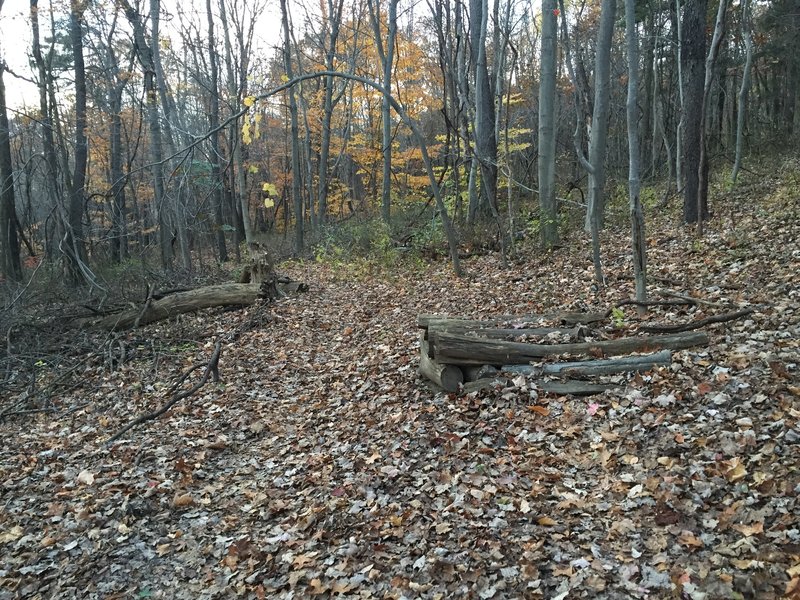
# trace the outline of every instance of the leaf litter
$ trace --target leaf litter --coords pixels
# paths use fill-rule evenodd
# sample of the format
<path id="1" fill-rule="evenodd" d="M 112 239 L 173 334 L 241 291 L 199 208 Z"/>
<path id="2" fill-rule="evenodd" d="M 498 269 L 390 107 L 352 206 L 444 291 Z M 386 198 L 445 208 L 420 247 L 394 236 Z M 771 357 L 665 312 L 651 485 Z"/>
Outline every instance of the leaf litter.
<path id="1" fill-rule="evenodd" d="M 472 318 L 549 312 L 554 309 L 602 311 L 633 294 L 626 237 L 612 234 L 603 242 L 609 286 L 595 290 L 584 239 L 550 255 L 518 261 L 505 271 L 496 255 L 469 259 L 467 279 L 453 279 L 445 263 L 353 278 L 327 265 L 294 264 L 292 276 L 312 284 L 308 294 L 237 312 L 206 312 L 125 334 L 131 348 L 144 339 L 194 341 L 157 355 L 144 352 L 113 368 L 101 360 L 85 365 L 83 385 L 52 401 L 59 412 L 4 419 L 1 426 L 0 598 L 333 598 L 800 598 L 800 435 L 798 219 L 755 206 L 736 215 L 737 230 L 713 221 L 703 241 L 669 224 L 651 226 L 650 275 L 698 303 L 652 307 L 646 322 L 674 324 L 705 318 L 730 305 L 755 309 L 746 319 L 708 327 L 710 346 L 673 353 L 673 366 L 634 376 L 612 376 L 625 387 L 585 399 L 537 391 L 536 379 L 517 377 L 509 386 L 465 395 L 441 393 L 417 377 L 417 313 L 444 313 Z M 171 379 L 208 358 L 216 340 L 223 340 L 219 383 L 208 383 L 155 421 L 138 426 L 108 448 L 103 442 L 131 419 L 164 403 Z M 633 306 L 601 325 L 604 337 L 631 335 L 643 323 Z"/>

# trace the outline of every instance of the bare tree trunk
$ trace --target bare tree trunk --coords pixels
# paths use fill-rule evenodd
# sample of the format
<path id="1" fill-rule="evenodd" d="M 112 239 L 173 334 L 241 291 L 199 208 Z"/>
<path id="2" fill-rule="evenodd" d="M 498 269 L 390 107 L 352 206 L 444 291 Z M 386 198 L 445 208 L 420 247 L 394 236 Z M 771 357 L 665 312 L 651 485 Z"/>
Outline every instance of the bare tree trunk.
<path id="1" fill-rule="evenodd" d="M 41 50 L 39 28 L 39 13 L 38 0 L 30 0 L 30 14 L 32 37 L 32 52 L 37 68 L 39 92 L 39 104 L 42 134 L 42 143 L 45 160 L 47 166 L 45 175 L 47 183 L 46 189 L 53 207 L 60 206 L 63 189 L 59 181 L 59 162 L 56 152 L 54 129 L 54 105 L 48 100 L 53 96 L 49 93 L 52 85 L 52 76 Z M 54 252 L 48 243 L 46 247 L 46 255 L 52 259 Z"/>
<path id="2" fill-rule="evenodd" d="M 298 116 L 298 110 L 294 87 L 288 89 L 291 126 L 291 158 L 292 180 L 292 193 L 295 216 L 295 251 L 298 256 L 302 253 L 304 245 L 304 221 L 303 200 L 301 186 L 300 148 Z M 287 77 L 292 80 L 294 76 L 291 56 L 291 42 L 289 25 L 288 10 L 286 0 L 281 0 L 281 13 L 284 41 L 284 61 Z"/>
<path id="3" fill-rule="evenodd" d="M 753 59 L 752 21 L 750 4 L 749 0 L 742 0 L 742 34 L 745 46 L 745 62 L 743 69 L 741 85 L 738 96 L 735 154 L 735 160 L 731 175 L 731 184 L 735 186 L 741 165 L 743 146 L 743 138 L 748 96 L 751 80 L 751 71 Z"/>
<path id="4" fill-rule="evenodd" d="M 158 222 L 162 269 L 167 271 L 172 269 L 173 257 L 169 224 L 167 212 L 164 184 L 162 153 L 162 134 L 159 120 L 158 99 L 158 94 L 156 86 L 156 72 L 153 56 L 153 51 L 147 40 L 141 16 L 131 5 L 129 0 L 121 0 L 127 18 L 130 23 L 134 33 L 134 43 L 139 60 L 144 72 L 144 88 L 146 97 L 147 117 L 150 137 L 149 144 L 151 167 L 153 177 L 154 193 L 154 203 Z M 151 0 L 157 15 L 158 9 L 158 0 Z"/>
<path id="5" fill-rule="evenodd" d="M 708 216 L 707 200 L 708 192 L 708 175 L 709 171 L 708 154 L 707 124 L 711 98 L 711 86 L 720 45 L 724 34 L 725 14 L 729 0 L 719 0 L 718 10 L 710 49 L 706 58 L 700 130 L 701 134 L 700 159 L 698 178 L 697 218 L 698 234 L 703 235 L 703 222 Z"/>
<path id="6" fill-rule="evenodd" d="M 626 41 L 628 64 L 628 84 L 626 105 L 629 154 L 629 210 L 631 222 L 634 278 L 636 291 L 636 301 L 646 302 L 646 246 L 643 211 L 640 199 L 640 156 L 638 122 L 638 89 L 639 73 L 638 44 L 636 26 L 635 0 L 625 0 Z"/>
<path id="7" fill-rule="evenodd" d="M 684 222 L 693 223 L 705 216 L 698 215 L 698 204 L 703 202 L 700 187 L 699 177 L 701 161 L 701 146 L 703 142 L 702 125 L 703 92 L 705 79 L 706 19 L 707 0 L 686 0 L 682 22 L 681 63 L 684 80 L 684 92 L 683 119 L 685 126 L 685 135 L 683 141 L 684 199 Z"/>
<path id="8" fill-rule="evenodd" d="M 209 128 L 212 133 L 210 139 L 211 184 L 213 192 L 215 223 L 215 235 L 218 260 L 223 263 L 228 261 L 223 218 L 223 188 L 224 184 L 221 174 L 220 162 L 222 158 L 219 140 L 219 114 L 218 57 L 215 40 L 213 14 L 211 8 L 211 0 L 206 0 L 206 5 L 208 28 L 208 41 L 210 72 L 209 99 L 210 106 L 209 115 Z"/>
<path id="9" fill-rule="evenodd" d="M 475 151 L 479 162 L 481 178 L 481 191 L 479 211 L 482 216 L 493 214 L 497 209 L 497 148 L 495 134 L 495 116 L 494 97 L 489 73 L 486 49 L 489 14 L 488 7 L 488 0 L 470 0 L 470 10 L 471 42 L 475 73 L 475 116 L 474 120 L 475 142 Z"/>
<path id="10" fill-rule="evenodd" d="M 93 276 L 88 269 L 83 227 L 83 211 L 85 200 L 85 185 L 88 156 L 86 92 L 86 83 L 83 53 L 83 43 L 82 24 L 84 7 L 80 0 L 72 0 L 70 15 L 70 36 L 74 69 L 75 103 L 75 145 L 74 149 L 72 185 L 68 210 L 68 224 L 63 248 L 67 258 L 69 279 L 76 285 L 83 281 L 92 284 Z"/>
<path id="11" fill-rule="evenodd" d="M 0 55 L 0 256 L 0 274 L 10 280 L 19 281 L 22 277 L 20 258 L 20 243 L 17 234 L 15 213 L 16 208 L 11 148 L 10 144 L 4 78 L 3 80 L 4 66 L 3 57 Z"/>
<path id="12" fill-rule="evenodd" d="M 580 112 L 578 108 L 580 103 L 576 101 L 577 120 L 574 141 L 579 161 L 589 174 L 589 191 L 585 227 L 591 233 L 593 265 L 596 280 L 600 286 L 604 284 L 600 246 L 600 231 L 602 224 L 604 210 L 605 160 L 607 143 L 610 91 L 610 68 L 611 46 L 616 8 L 616 2 L 612 0 L 602 0 L 600 22 L 597 35 L 595 62 L 595 79 L 594 102 L 590 135 L 588 160 L 584 157 L 578 139 L 578 135 L 581 125 Z M 575 77 L 570 64 L 570 71 L 574 81 Z M 562 25 L 566 31 L 566 24 Z"/>
<path id="13" fill-rule="evenodd" d="M 328 163 L 331 139 L 331 128 L 334 105 L 334 77 L 327 77 L 324 81 L 324 97 L 319 167 L 319 183 L 317 209 L 317 218 L 321 224 L 326 222 L 328 209 L 327 200 L 329 187 L 328 172 Z M 343 6 L 343 0 L 328 0 L 328 17 L 326 21 L 329 30 L 326 35 L 325 60 L 326 70 L 334 71 L 334 60 L 342 18 Z"/>
<path id="14" fill-rule="evenodd" d="M 555 140 L 556 136 L 555 121 L 556 43 L 557 31 L 556 0 L 542 0 L 541 67 L 539 98 L 539 142 L 538 179 L 540 210 L 540 226 L 542 241 L 545 248 L 552 248 L 558 243 L 557 210 L 555 194 Z"/>
<path id="15" fill-rule="evenodd" d="M 381 17 L 381 0 L 367 0 L 375 40 L 376 48 L 381 64 L 383 72 L 382 84 L 387 89 L 391 89 L 391 83 L 397 27 L 397 8 L 398 0 L 388 0 L 387 28 L 388 29 L 385 47 L 383 41 L 383 27 Z M 381 212 L 384 222 L 389 223 L 391 219 L 392 139 L 391 114 L 391 108 L 387 98 L 382 98 L 382 148 L 383 160 L 382 183 Z"/>

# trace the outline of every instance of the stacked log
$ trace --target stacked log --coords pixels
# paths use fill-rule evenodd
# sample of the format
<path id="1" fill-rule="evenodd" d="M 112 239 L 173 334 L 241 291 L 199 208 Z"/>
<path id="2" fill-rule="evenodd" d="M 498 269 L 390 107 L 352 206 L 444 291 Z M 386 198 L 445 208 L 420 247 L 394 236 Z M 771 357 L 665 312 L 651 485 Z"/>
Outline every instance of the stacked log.
<path id="1" fill-rule="evenodd" d="M 708 336 L 703 331 L 663 335 L 638 336 L 596 341 L 586 341 L 588 324 L 606 319 L 607 315 L 564 313 L 552 315 L 505 316 L 479 321 L 432 315 L 418 315 L 418 325 L 422 330 L 420 337 L 420 373 L 447 391 L 469 390 L 496 381 L 500 373 L 521 374 L 537 376 L 583 377 L 648 370 L 671 363 L 671 351 L 708 344 Z M 540 389 L 556 393 L 589 394 L 600 393 L 613 385 L 574 380 L 565 382 L 536 382 Z M 580 361 L 552 362 L 536 366 L 532 363 L 556 359 L 563 355 L 595 357 Z"/>

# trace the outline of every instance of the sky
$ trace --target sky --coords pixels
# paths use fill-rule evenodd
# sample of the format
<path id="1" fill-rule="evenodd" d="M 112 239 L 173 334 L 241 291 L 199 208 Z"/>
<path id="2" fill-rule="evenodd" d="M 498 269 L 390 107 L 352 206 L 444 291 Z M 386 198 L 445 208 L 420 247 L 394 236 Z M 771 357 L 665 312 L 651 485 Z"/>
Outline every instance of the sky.
<path id="1" fill-rule="evenodd" d="M 25 77 L 31 77 L 30 59 L 31 35 L 29 18 L 30 0 L 3 0 L 0 12 L 0 55 L 11 70 Z M 268 53 L 270 48 L 280 43 L 280 14 L 277 0 L 267 0 L 267 7 L 260 20 L 256 35 L 256 52 Z M 15 77 L 10 73 L 5 73 L 4 78 L 6 89 L 7 105 L 11 110 L 20 109 L 24 106 L 38 106 L 38 92 L 35 84 Z M 205 22 L 205 0 L 162 0 L 162 5 L 166 11 L 174 12 L 174 8 L 179 1 L 182 9 L 191 15 L 191 8 L 187 9 L 187 5 L 198 5 L 193 11 L 203 17 L 198 19 L 203 27 Z M 49 18 L 40 15 L 41 41 L 49 35 Z M 51 1 L 57 7 L 65 3 L 60 0 L 39 0 L 41 9 L 49 8 Z M 162 34 L 168 33 L 168 22 L 162 21 Z M 295 11 L 298 21 L 302 13 Z"/>
<path id="2" fill-rule="evenodd" d="M 29 8 L 29 0 L 4 0 L 0 15 L 0 54 L 11 70 L 25 76 L 30 76 L 30 69 L 28 65 L 28 53 L 31 43 L 30 25 L 28 20 Z M 13 77 L 10 73 L 5 73 L 4 78 L 8 106 L 12 108 L 20 108 L 26 101 L 28 105 L 38 104 L 38 93 L 34 84 Z"/>

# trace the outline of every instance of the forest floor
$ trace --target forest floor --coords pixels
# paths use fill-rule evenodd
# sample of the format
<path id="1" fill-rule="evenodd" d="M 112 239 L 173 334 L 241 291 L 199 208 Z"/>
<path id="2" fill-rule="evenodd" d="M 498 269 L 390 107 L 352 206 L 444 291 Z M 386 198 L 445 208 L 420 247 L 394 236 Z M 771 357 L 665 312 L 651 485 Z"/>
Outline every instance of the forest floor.
<path id="1" fill-rule="evenodd" d="M 766 179 L 721 202 L 702 240 L 665 215 L 648 224 L 651 291 L 666 288 L 702 301 L 694 307 L 654 307 L 644 319 L 651 323 L 684 323 L 739 307 L 755 309 L 748 318 L 706 327 L 711 345 L 673 353 L 673 366 L 625 379 L 624 389 L 585 399 L 537 393 L 535 380 L 516 380 L 513 386 L 464 395 L 442 393 L 418 377 L 418 313 L 446 313 L 468 317 L 607 309 L 633 295 L 627 229 L 604 236 L 606 289 L 593 287 L 588 239 L 577 235 L 552 254 L 531 252 L 504 270 L 496 254 L 465 260 L 468 277 L 456 280 L 445 262 L 383 270 L 378 267 L 292 263 L 281 269 L 312 287 L 306 294 L 236 311 L 207 311 L 110 337 L 96 333 L 73 334 L 82 350 L 70 358 L 80 378 L 48 400 L 48 412 L 7 415 L 0 425 L 0 598 L 561 598 L 800 598 L 800 194 Z M 136 416 L 158 408 L 172 396 L 171 384 L 191 367 L 207 363 L 216 341 L 221 341 L 220 376 L 158 418 L 133 429 L 108 448 L 105 440 Z M 606 337 L 634 335 L 642 321 L 631 306 L 600 327 Z M 1 401 L 0 409 L 20 401 L 21 389 Z M 39 387 L 53 380 L 44 361 Z M 186 389 L 203 374 L 198 368 L 182 384 Z"/>

